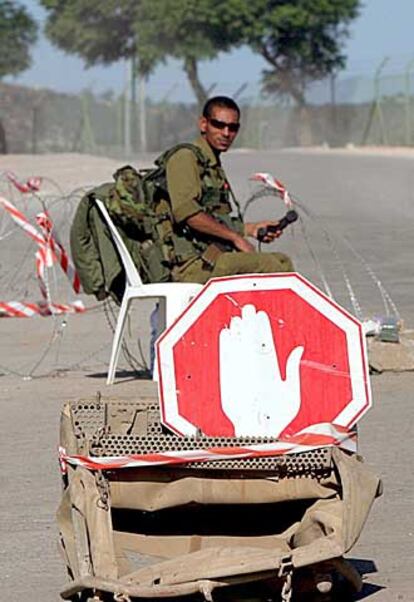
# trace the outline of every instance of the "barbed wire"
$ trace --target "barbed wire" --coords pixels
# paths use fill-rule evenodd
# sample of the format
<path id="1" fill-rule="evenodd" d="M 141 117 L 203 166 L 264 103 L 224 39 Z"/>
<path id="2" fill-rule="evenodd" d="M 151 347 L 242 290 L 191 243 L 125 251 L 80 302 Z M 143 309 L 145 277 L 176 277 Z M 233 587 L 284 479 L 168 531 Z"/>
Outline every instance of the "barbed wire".
<path id="1" fill-rule="evenodd" d="M 0 205 L 0 256 L 2 260 L 0 264 L 0 302 L 5 303 L 16 302 L 30 305 L 37 302 L 40 296 L 38 277 L 35 272 L 37 245 Z M 54 234 L 68 246 L 69 228 L 78 202 L 91 186 L 78 187 L 69 193 L 64 193 L 60 185 L 52 178 L 42 177 L 42 183 L 48 183 L 53 192 L 43 193 L 39 191 L 20 192 L 12 185 L 8 172 L 0 172 L 0 196 L 12 202 L 14 207 L 23 214 L 29 223 L 36 225 L 36 216 L 41 210 L 51 216 Z M 27 368 L 27 363 L 15 366 L 0 365 L 0 373 L 14 375 L 29 379 L 53 374 L 57 371 L 85 368 L 86 363 L 95 358 L 110 346 L 111 340 L 87 353 L 75 362 L 62 361 L 62 352 L 67 338 L 66 334 L 70 326 L 70 314 L 56 315 L 51 314 L 48 318 L 41 317 L 44 334 L 49 330 L 46 343 L 36 344 L 37 356 Z M 44 270 L 43 281 L 47 304 L 54 303 L 72 304 L 76 297 L 58 263 L 54 262 Z M 134 343 L 137 347 L 137 353 L 133 352 L 130 344 L 125 339 L 122 345 L 122 351 L 129 368 L 136 372 L 149 372 L 144 356 L 139 338 Z M 87 316 L 102 315 L 103 319 L 102 324 L 108 327 L 109 332 L 113 335 L 116 321 L 114 303 L 107 300 L 103 303 L 95 303 L 86 307 Z M 105 370 L 108 364 L 106 358 L 99 362 Z M 5 320 L 4 308 L 0 308 L 0 315 Z M 45 368 L 46 361 L 52 364 L 51 368 Z M 16 348 L 15 358 L 21 356 Z M 19 318 L 26 321 L 35 318 Z M 22 186 L 27 180 L 21 179 Z M 7 317 L 12 320 L 17 318 Z"/>
<path id="2" fill-rule="evenodd" d="M 332 284 L 328 283 L 328 278 L 321 259 L 321 255 L 325 255 L 324 250 L 316 251 L 310 241 L 312 234 L 309 226 L 313 225 L 315 230 L 312 235 L 319 241 L 321 233 L 330 254 L 336 264 L 335 270 L 339 273 L 347 291 L 351 311 L 358 319 L 363 320 L 371 313 L 368 309 L 364 311 L 356 289 L 356 285 L 352 283 L 352 278 L 345 266 L 344 257 L 344 248 L 351 254 L 352 258 L 357 260 L 359 267 L 368 274 L 369 278 L 379 292 L 383 312 L 400 320 L 401 314 L 387 289 L 372 267 L 355 248 L 348 239 L 327 226 L 322 218 L 314 213 L 306 204 L 292 196 L 295 208 L 300 212 L 299 224 L 304 243 L 312 260 L 316 272 L 326 293 L 330 298 L 335 299 Z M 276 191 L 265 186 L 259 186 L 249 197 L 244 206 L 243 215 L 246 215 L 247 209 L 251 208 L 251 205 L 267 197 L 280 198 Z"/>
<path id="3" fill-rule="evenodd" d="M 400 313 L 389 292 L 371 266 L 349 240 L 335 232 L 303 202 L 294 198 L 294 204 L 299 213 L 298 230 L 300 235 L 294 238 L 298 257 L 302 253 L 312 265 L 317 278 L 328 296 L 341 302 L 339 290 L 342 286 L 346 290 L 350 311 L 361 320 L 370 315 L 370 309 L 361 301 L 356 280 L 346 266 L 346 257 L 351 258 L 355 275 L 356 264 L 362 273 L 367 274 L 377 293 L 374 300 L 379 301 L 385 314 L 401 319 Z M 107 353 L 112 341 L 116 323 L 115 303 L 109 298 L 103 302 L 90 304 L 86 309 L 87 315 L 106 326 L 111 335 L 105 343 L 97 345 L 75 361 L 62 358 L 73 320 L 79 319 L 76 315 L 52 315 L 38 320 L 44 320 L 44 335 L 49 330 L 46 343 L 37 343 L 36 348 L 36 357 L 19 366 L 0 365 L 0 373 L 14 375 L 24 378 L 52 375 L 64 370 L 86 369 L 92 360 L 97 360 L 103 369 L 107 370 L 107 358 L 98 359 L 103 352 Z M 0 301 L 32 302 L 39 298 L 39 285 L 35 270 L 36 243 L 28 238 L 25 233 L 0 207 Z M 50 178 L 45 178 L 54 189 L 53 193 L 19 193 L 12 189 L 7 174 L 3 172 L 0 176 L 0 196 L 13 198 L 13 203 L 34 223 L 39 209 L 50 213 L 58 237 L 67 244 L 69 228 L 77 205 L 83 194 L 92 187 L 79 187 L 64 195 L 60 186 Z M 76 297 L 63 273 L 56 262 L 47 268 L 45 280 L 47 300 L 51 302 L 72 303 Z M 134 340 L 131 324 L 129 320 L 130 339 L 122 341 L 122 351 L 126 364 L 133 372 L 148 373 L 149 369 L 139 336 Z M 259 185 L 251 194 L 244 204 L 244 216 L 253 204 L 269 197 L 278 197 L 274 190 Z M 326 265 L 326 257 L 335 264 L 333 268 Z M 319 247 L 323 241 L 328 250 Z M 293 237 L 294 226 L 289 226 Z M 310 270 L 309 264 L 304 270 Z"/>

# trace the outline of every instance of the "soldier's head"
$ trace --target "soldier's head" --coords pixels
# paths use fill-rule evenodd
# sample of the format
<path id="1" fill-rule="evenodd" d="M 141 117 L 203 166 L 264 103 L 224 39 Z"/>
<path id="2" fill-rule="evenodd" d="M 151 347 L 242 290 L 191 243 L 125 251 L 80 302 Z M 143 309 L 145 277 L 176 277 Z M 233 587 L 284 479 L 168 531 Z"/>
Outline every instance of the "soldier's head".
<path id="1" fill-rule="evenodd" d="M 214 151 L 219 153 L 227 151 L 236 137 L 240 126 L 240 110 L 236 102 L 231 98 L 224 96 L 216 96 L 208 100 L 205 105 L 201 116 L 199 120 L 199 127 L 201 133 Z"/>

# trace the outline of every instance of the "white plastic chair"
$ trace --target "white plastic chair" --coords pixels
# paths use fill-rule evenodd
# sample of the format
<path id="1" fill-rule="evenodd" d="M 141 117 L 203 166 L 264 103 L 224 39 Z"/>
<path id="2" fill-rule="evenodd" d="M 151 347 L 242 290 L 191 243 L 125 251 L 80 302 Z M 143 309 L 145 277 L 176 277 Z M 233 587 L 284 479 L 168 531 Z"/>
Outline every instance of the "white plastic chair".
<path id="1" fill-rule="evenodd" d="M 127 248 L 111 218 L 102 200 L 96 198 L 95 201 L 102 216 L 108 225 L 125 271 L 126 279 L 125 291 L 122 300 L 118 316 L 113 342 L 107 378 L 107 384 L 113 384 L 129 308 L 133 299 L 142 298 L 153 298 L 159 300 L 158 321 L 158 335 L 176 319 L 202 287 L 202 285 L 195 283 L 158 283 L 144 284 Z M 157 363 L 154 362 L 153 380 L 158 380 Z"/>

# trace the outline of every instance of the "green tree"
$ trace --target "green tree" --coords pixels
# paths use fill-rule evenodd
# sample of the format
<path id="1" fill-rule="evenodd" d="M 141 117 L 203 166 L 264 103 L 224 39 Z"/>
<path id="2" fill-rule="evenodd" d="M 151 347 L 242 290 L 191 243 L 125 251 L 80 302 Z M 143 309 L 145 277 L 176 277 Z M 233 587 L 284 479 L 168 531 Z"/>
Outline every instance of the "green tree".
<path id="1" fill-rule="evenodd" d="M 46 9 L 48 15 L 45 27 L 45 33 L 52 43 L 68 53 L 77 55 L 84 60 L 88 67 L 100 64 L 108 64 L 135 56 L 136 52 L 135 30 L 134 25 L 140 6 L 140 0 L 40 0 L 40 4 Z"/>
<path id="2" fill-rule="evenodd" d="M 152 48 L 152 54 L 159 52 L 159 60 L 171 56 L 182 60 L 184 69 L 200 104 L 206 99 L 206 92 L 198 75 L 198 66 L 200 61 L 212 59 L 236 46 L 246 44 L 263 57 L 270 67 L 263 70 L 263 88 L 265 92 L 287 98 L 293 101 L 300 115 L 306 116 L 306 91 L 310 83 L 336 73 L 345 66 L 346 59 L 343 48 L 348 32 L 349 23 L 358 16 L 360 0 L 225 0 L 145 0 L 141 0 L 141 19 L 137 21 L 138 47 L 142 56 Z"/>
<path id="3" fill-rule="evenodd" d="M 292 99 L 303 123 L 307 121 L 306 91 L 309 83 L 335 73 L 345 65 L 343 47 L 349 24 L 358 14 L 360 0 L 225 0 L 111 0 L 39 0 L 49 13 L 45 31 L 53 43 L 68 52 L 78 54 L 89 65 L 110 63 L 123 58 L 134 58 L 137 70 L 144 76 L 149 75 L 156 65 L 170 57 L 180 59 L 199 104 L 205 101 L 207 92 L 199 78 L 199 61 L 212 59 L 238 45 L 246 44 L 262 56 L 270 67 L 263 70 L 263 87 L 265 92 Z"/>
<path id="4" fill-rule="evenodd" d="M 265 92 L 293 100 L 299 118 L 298 123 L 302 125 L 302 133 L 309 136 L 309 117 L 306 100 L 306 91 L 310 83 L 335 74 L 345 66 L 346 58 L 343 50 L 345 41 L 349 33 L 348 26 L 359 14 L 360 0 L 256 0 L 252 2 L 240 0 L 240 23 L 235 26 L 242 29 L 245 42 L 265 59 L 270 68 L 263 71 L 263 88 Z"/>
<path id="5" fill-rule="evenodd" d="M 213 59 L 222 51 L 227 51 L 235 42 L 242 31 L 230 26 L 238 10 L 238 3 L 232 0 L 228 6 L 219 0 L 40 0 L 48 15 L 45 31 L 51 41 L 65 51 L 76 54 L 85 60 L 87 66 L 112 63 L 120 59 L 135 58 L 138 73 L 148 76 L 156 65 L 170 57 L 180 59 L 199 104 L 205 101 L 207 92 L 201 82 L 198 71 L 199 61 Z"/>
<path id="6" fill-rule="evenodd" d="M 20 6 L 16 3 L 8 0 L 0 0 L 0 79 L 7 75 L 14 75 L 26 69 L 30 66 L 30 48 L 36 40 L 37 34 L 37 27 L 35 22 L 29 15 L 24 7 Z"/>
<path id="7" fill-rule="evenodd" d="M 233 25 L 239 14 L 239 2 L 234 0 L 224 2 L 218 0 L 148 0 L 142 0 L 142 19 L 137 22 L 138 44 L 139 55 L 144 57 L 148 51 L 152 57 L 158 51 L 158 60 L 165 60 L 168 56 L 180 60 L 199 104 L 203 105 L 207 97 L 207 91 L 199 76 L 199 61 L 216 59 L 220 52 L 224 52 L 241 42 L 242 29 Z"/>
<path id="8" fill-rule="evenodd" d="M 131 120 L 130 132 L 134 140 L 137 134 L 137 117 L 135 109 L 136 79 L 137 73 L 145 77 L 149 75 L 160 57 L 158 49 L 154 46 L 138 57 L 137 42 L 137 23 L 142 20 L 142 0 L 39 0 L 47 12 L 45 32 L 51 42 L 69 54 L 74 54 L 80 57 L 85 63 L 89 67 L 99 64 L 107 65 L 122 60 L 131 60 L 133 78 L 131 82 L 132 105 L 129 110 L 128 115 Z"/>
<path id="9" fill-rule="evenodd" d="M 13 2 L 6 0 L 0 0 L 0 80 L 7 75 L 14 75 L 26 69 L 30 66 L 30 47 L 36 41 L 37 33 L 37 25 L 24 8 Z M 7 153 L 7 142 L 5 129 L 0 119 L 0 153 Z"/>

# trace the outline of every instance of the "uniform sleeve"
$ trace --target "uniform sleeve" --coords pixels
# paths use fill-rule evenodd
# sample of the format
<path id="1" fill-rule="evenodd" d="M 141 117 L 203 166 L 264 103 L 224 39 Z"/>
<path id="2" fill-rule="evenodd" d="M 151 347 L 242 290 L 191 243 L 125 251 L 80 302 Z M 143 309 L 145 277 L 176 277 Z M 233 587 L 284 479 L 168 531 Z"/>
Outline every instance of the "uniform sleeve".
<path id="1" fill-rule="evenodd" d="M 182 222 L 203 210 L 199 202 L 202 192 L 198 164 L 195 154 L 189 149 L 181 149 L 174 153 L 167 163 L 166 170 L 168 190 L 171 202 L 173 216 L 177 222 Z"/>

